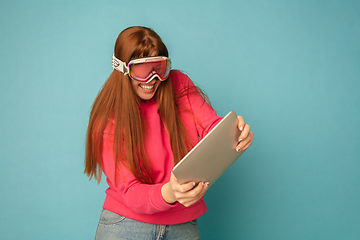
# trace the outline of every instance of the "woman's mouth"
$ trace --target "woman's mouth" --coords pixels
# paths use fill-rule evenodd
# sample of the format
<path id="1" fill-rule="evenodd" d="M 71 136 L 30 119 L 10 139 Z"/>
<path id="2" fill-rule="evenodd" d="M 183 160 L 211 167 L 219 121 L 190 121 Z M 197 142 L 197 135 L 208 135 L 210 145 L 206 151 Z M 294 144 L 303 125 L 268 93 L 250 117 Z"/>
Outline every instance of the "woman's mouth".
<path id="1" fill-rule="evenodd" d="M 148 91 L 153 89 L 154 87 L 154 85 L 144 85 L 140 84 L 140 86 L 143 90 Z"/>

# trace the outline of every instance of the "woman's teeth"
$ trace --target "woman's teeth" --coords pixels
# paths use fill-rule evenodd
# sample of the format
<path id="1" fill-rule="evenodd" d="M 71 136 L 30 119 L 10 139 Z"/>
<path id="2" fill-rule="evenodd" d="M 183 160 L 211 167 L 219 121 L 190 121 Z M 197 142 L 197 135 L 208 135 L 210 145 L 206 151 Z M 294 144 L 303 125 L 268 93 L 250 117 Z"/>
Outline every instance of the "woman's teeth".
<path id="1" fill-rule="evenodd" d="M 140 85 L 141 88 L 145 90 L 149 90 L 153 89 L 154 85 Z"/>

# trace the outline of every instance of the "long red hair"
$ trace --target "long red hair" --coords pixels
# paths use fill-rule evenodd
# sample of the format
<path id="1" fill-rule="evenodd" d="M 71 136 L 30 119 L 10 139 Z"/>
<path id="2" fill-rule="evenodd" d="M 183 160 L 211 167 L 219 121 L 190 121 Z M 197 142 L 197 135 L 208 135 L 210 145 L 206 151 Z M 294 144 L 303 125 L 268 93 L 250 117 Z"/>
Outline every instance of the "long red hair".
<path id="1" fill-rule="evenodd" d="M 116 172 L 120 163 L 127 167 L 137 179 L 143 183 L 152 184 L 154 180 L 151 173 L 151 167 L 147 158 L 143 141 L 145 134 L 145 126 L 146 122 L 141 112 L 140 104 L 141 100 L 134 91 L 131 84 L 132 79 L 114 69 L 110 76 L 103 86 L 95 100 L 90 115 L 86 139 L 85 172 L 91 178 L 93 177 L 100 182 L 102 174 L 102 151 L 103 139 L 102 134 L 107 126 L 114 120 L 114 132 L 113 149 L 115 169 Z M 169 134 L 175 165 L 193 147 L 180 117 L 180 110 L 177 104 L 177 100 L 185 94 L 189 94 L 189 91 L 184 89 L 180 92 L 176 93 L 172 85 L 171 79 L 168 79 L 159 85 L 155 96 L 158 103 L 158 109 L 161 119 Z M 144 27 L 130 27 L 121 32 L 116 41 L 114 53 L 115 57 L 127 63 L 132 59 L 138 57 L 145 57 L 155 53 L 160 56 L 168 56 L 168 52 L 166 47 L 159 36 L 151 29 Z"/>

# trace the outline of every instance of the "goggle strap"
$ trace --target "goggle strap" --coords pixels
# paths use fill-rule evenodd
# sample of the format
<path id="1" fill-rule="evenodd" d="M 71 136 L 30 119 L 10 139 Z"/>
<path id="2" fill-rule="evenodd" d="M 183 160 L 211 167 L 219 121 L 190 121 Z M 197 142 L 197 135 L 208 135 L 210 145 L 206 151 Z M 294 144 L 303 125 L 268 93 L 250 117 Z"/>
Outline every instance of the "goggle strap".
<path id="1" fill-rule="evenodd" d="M 114 56 L 116 55 L 113 55 L 112 60 L 112 67 L 116 70 L 124 74 L 124 75 L 129 74 L 129 69 L 124 62 L 123 62 L 119 59 Z"/>

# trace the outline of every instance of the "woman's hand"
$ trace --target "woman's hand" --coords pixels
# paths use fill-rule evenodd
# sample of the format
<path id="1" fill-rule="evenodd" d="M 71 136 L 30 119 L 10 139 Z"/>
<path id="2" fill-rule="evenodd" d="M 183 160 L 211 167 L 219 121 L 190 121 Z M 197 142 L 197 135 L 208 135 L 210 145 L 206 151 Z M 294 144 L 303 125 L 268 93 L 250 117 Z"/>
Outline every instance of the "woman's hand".
<path id="1" fill-rule="evenodd" d="M 250 127 L 247 123 L 246 125 L 242 116 L 238 116 L 238 127 L 241 132 L 240 136 L 239 137 L 239 142 L 237 146 L 236 147 L 236 151 L 240 151 L 245 150 L 252 144 L 253 138 L 253 133 L 254 132 L 250 131 Z"/>
<path id="2" fill-rule="evenodd" d="M 167 203 L 172 204 L 178 201 L 178 202 L 186 207 L 188 207 L 195 203 L 200 199 L 202 198 L 208 188 L 208 184 L 209 183 L 201 182 L 196 185 L 196 183 L 194 182 L 190 182 L 183 184 L 179 184 L 175 176 L 171 173 L 170 181 L 168 183 L 164 184 L 162 188 L 161 189 L 161 193 L 164 199 Z"/>

